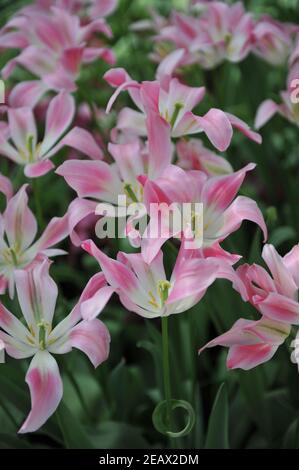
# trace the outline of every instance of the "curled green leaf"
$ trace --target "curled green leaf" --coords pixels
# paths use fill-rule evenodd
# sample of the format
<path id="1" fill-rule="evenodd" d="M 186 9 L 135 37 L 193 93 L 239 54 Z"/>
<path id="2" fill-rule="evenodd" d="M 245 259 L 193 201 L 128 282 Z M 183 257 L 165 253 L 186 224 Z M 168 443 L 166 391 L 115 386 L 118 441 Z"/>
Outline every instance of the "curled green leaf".
<path id="1" fill-rule="evenodd" d="M 168 402 L 165 400 L 160 402 L 156 407 L 153 413 L 152 418 L 155 429 L 162 434 L 172 438 L 177 438 L 182 437 L 188 435 L 191 431 L 195 423 L 195 413 L 193 408 L 189 402 L 182 400 L 172 399 Z M 180 408 L 183 409 L 186 415 L 185 425 L 182 430 L 175 431 L 170 429 L 171 424 L 173 420 L 169 419 L 168 412 L 170 408 L 171 413 L 175 410 Z"/>

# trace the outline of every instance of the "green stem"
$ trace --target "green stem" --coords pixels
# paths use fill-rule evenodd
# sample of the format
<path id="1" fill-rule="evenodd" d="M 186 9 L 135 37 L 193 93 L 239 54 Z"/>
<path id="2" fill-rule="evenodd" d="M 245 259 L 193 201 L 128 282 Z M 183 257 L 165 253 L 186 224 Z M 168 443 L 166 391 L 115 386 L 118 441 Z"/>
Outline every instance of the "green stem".
<path id="1" fill-rule="evenodd" d="M 170 376 L 169 353 L 169 346 L 168 325 L 168 316 L 162 317 L 162 343 L 163 365 L 163 369 L 164 389 L 167 411 L 167 421 L 166 425 L 169 430 L 171 426 L 171 412 L 172 414 L 171 405 L 171 393 Z"/>
<path id="2" fill-rule="evenodd" d="M 35 206 L 36 213 L 39 231 L 43 226 L 43 214 L 41 202 L 39 192 L 39 186 L 37 177 L 32 179 L 32 184 L 34 196 Z"/>

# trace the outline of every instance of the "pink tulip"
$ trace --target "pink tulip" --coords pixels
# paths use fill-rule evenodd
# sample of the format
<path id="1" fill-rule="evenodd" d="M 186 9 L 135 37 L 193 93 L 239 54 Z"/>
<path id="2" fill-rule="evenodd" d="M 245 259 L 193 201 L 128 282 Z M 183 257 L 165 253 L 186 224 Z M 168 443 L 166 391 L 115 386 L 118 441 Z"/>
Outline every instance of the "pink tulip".
<path id="1" fill-rule="evenodd" d="M 288 24 L 284 24 L 270 17 L 266 16 L 259 20 L 255 26 L 253 34 L 254 34 L 255 42 L 254 53 L 273 65 L 279 65 L 285 63 L 289 55 L 292 45 L 291 28 Z"/>
<path id="2" fill-rule="evenodd" d="M 19 270 L 15 272 L 16 285 L 19 302 L 26 325 L 21 322 L 0 303 L 0 338 L 4 343 L 7 354 L 16 359 L 33 357 L 26 375 L 26 382 L 29 386 L 31 397 L 31 411 L 19 431 L 21 433 L 33 432 L 40 428 L 56 410 L 63 395 L 63 386 L 57 363 L 52 354 L 64 354 L 71 351 L 73 347 L 82 350 L 88 357 L 95 368 L 108 358 L 110 337 L 106 327 L 100 320 L 82 321 L 81 312 L 81 306 L 86 302 L 90 302 L 98 295 L 98 291 L 105 287 L 106 283 L 103 274 L 95 275 L 89 282 L 83 292 L 79 301 L 70 314 L 53 329 L 52 325 L 58 291 L 57 286 L 49 274 L 49 260 L 45 260 L 32 270 Z"/>
<path id="3" fill-rule="evenodd" d="M 6 64 L 2 72 L 5 79 L 9 77 L 17 65 L 23 67 L 39 79 L 18 84 L 8 103 L 14 107 L 27 106 L 34 107 L 41 96 L 48 90 L 73 92 L 77 89 L 75 83 L 79 75 L 81 65 L 90 63 L 100 58 L 111 64 L 116 63 L 112 51 L 100 42 L 89 46 L 90 39 L 97 33 L 101 33 L 109 37 L 113 36 L 111 30 L 103 18 L 93 16 L 89 23 L 82 25 L 80 17 L 68 11 L 62 6 L 54 6 L 43 9 L 38 6 L 33 6 L 22 10 L 6 24 L 0 33 L 0 41 L 8 48 L 22 48 L 21 53 Z M 99 2 L 93 2 L 90 8 L 96 15 L 100 14 L 101 6 Z M 107 13 L 113 7 L 112 2 L 106 2 L 105 6 L 102 1 L 103 13 Z"/>
<path id="4" fill-rule="evenodd" d="M 54 256 L 66 253 L 61 250 L 51 248 L 69 235 L 68 223 L 68 213 L 61 218 L 57 217 L 52 219 L 39 239 L 34 242 L 37 232 L 37 223 L 35 218 L 28 206 L 28 198 L 26 192 L 27 185 L 23 185 L 19 191 L 14 196 L 9 199 L 4 213 L 0 215 L 1 221 L 0 252 L 0 287 L 3 294 L 8 286 L 10 298 L 13 298 L 15 281 L 14 278 L 16 270 L 21 269 L 28 269 L 35 263 L 48 256 Z"/>
<path id="5" fill-rule="evenodd" d="M 176 143 L 176 149 L 178 156 L 178 165 L 187 170 L 199 170 L 203 172 L 208 176 L 226 175 L 233 172 L 233 169 L 229 162 L 224 158 L 219 156 L 204 146 L 201 139 L 192 139 L 188 140 L 182 139 Z"/>
<path id="6" fill-rule="evenodd" d="M 110 258 L 96 247 L 92 240 L 83 242 L 82 247 L 98 261 L 108 283 L 116 292 L 125 308 L 146 318 L 153 318 L 180 313 L 186 311 L 196 304 L 204 295 L 208 287 L 214 282 L 217 277 L 224 277 L 234 282 L 238 281 L 231 266 L 225 261 L 212 256 L 204 259 L 199 252 L 191 254 L 182 243 L 170 280 L 166 276 L 163 263 L 163 253 L 159 251 L 150 263 L 146 263 L 140 253 L 130 254 L 119 252 L 116 261 Z M 82 317 L 89 320 L 99 313 L 85 304 L 82 308 Z M 106 294 L 99 293 L 104 297 L 104 301 L 99 300 L 99 304 L 105 305 L 106 299 Z"/>
<path id="7" fill-rule="evenodd" d="M 100 159 L 104 156 L 102 151 L 91 134 L 87 131 L 78 127 L 74 128 L 63 138 L 62 137 L 65 132 L 69 127 L 73 119 L 75 112 L 75 105 L 73 97 L 65 92 L 61 92 L 51 100 L 46 113 L 46 120 L 44 137 L 42 141 L 38 143 L 37 126 L 32 109 L 28 108 L 8 108 L 8 124 L 4 124 L 0 130 L 1 153 L 8 158 L 20 165 L 24 166 L 24 172 L 27 177 L 33 178 L 41 176 L 45 174 L 54 168 L 54 164 L 49 160 L 64 146 L 69 146 L 79 151 L 84 153 L 93 159 Z"/>
<path id="8" fill-rule="evenodd" d="M 260 129 L 277 113 L 284 117 L 290 122 L 295 125 L 299 126 L 299 116 L 298 103 L 292 103 L 290 96 L 290 92 L 285 91 L 281 93 L 282 104 L 278 104 L 271 100 L 270 99 L 266 100 L 259 106 L 255 120 L 255 128 Z"/>
<path id="9" fill-rule="evenodd" d="M 219 243 L 239 228 L 243 220 L 249 220 L 260 226 L 263 231 L 265 240 L 267 236 L 267 229 L 262 214 L 257 205 L 252 199 L 242 196 L 235 198 L 247 172 L 252 170 L 256 165 L 250 164 L 240 170 L 227 175 L 215 176 L 208 178 L 202 171 L 185 171 L 175 166 L 170 166 L 167 170 L 167 179 L 162 176 L 153 181 L 146 178 L 143 180 L 144 188 L 144 201 L 149 215 L 153 203 L 165 203 L 169 206 L 174 205 L 182 214 L 180 219 L 184 220 L 182 203 L 195 203 L 202 204 L 202 213 L 194 213 L 194 217 L 202 221 L 202 229 L 198 234 L 196 230 L 189 233 L 189 237 L 202 243 L 203 248 L 207 248 Z M 190 221 L 186 220 L 186 226 L 177 228 L 171 226 L 171 219 L 168 211 L 160 211 L 159 216 L 151 218 L 141 243 L 142 251 L 146 261 L 150 262 L 156 255 L 158 251 L 168 238 L 175 236 L 181 236 L 181 230 L 186 235 Z M 156 232 L 160 233 L 160 237 L 152 237 Z"/>
<path id="10" fill-rule="evenodd" d="M 160 27 L 155 38 L 157 43 L 156 52 L 159 59 L 159 52 L 160 44 L 166 42 L 185 52 L 174 66 L 174 71 L 177 67 L 195 63 L 199 63 L 202 68 L 209 69 L 213 68 L 225 60 L 233 62 L 238 62 L 246 58 L 252 48 L 254 23 L 251 15 L 245 12 L 244 8 L 240 2 L 230 6 L 223 2 L 215 1 L 205 2 L 200 4 L 200 15 L 197 17 L 193 15 L 186 15 L 177 12 L 173 12 L 168 23 L 164 27 Z M 164 58 L 160 53 L 160 60 L 162 57 L 161 67 L 164 67 L 165 61 L 169 61 L 169 57 Z"/>
<path id="11" fill-rule="evenodd" d="M 297 300 L 297 296 L 299 288 L 299 279 L 297 269 L 297 259 L 299 251 L 298 244 L 288 254 L 283 257 L 280 256 L 272 245 L 265 245 L 262 255 L 272 275 L 272 278 L 264 268 L 256 265 L 250 266 L 246 265 L 242 266 L 238 269 L 238 273 L 246 286 L 250 302 L 265 316 L 273 320 L 289 324 L 299 324 L 299 304 Z"/>
<path id="12" fill-rule="evenodd" d="M 255 142 L 261 143 L 261 137 L 250 129 L 244 122 L 232 115 L 212 107 L 203 117 L 192 114 L 192 110 L 203 98 L 205 91 L 204 87 L 194 88 L 184 85 L 175 78 L 171 79 L 165 69 L 159 81 L 137 83 L 131 78 L 124 69 L 112 69 L 105 74 L 104 78 L 109 84 L 117 89 L 109 101 L 107 108 L 108 113 L 115 100 L 122 90 L 128 90 L 132 99 L 139 111 L 125 108 L 119 113 L 117 128 L 123 131 L 133 131 L 140 136 L 145 136 L 147 132 L 150 139 L 151 129 L 147 129 L 146 123 L 149 118 L 153 122 L 155 118 L 160 120 L 161 124 L 169 130 L 169 134 L 173 137 L 177 137 L 204 132 L 215 147 L 221 151 L 226 150 L 231 142 L 234 126 Z"/>
<path id="13" fill-rule="evenodd" d="M 243 265 L 238 268 L 237 272 L 240 282 L 234 284 L 236 290 L 242 293 L 243 299 L 247 297 L 249 301 L 262 315 L 261 320 L 255 321 L 241 319 L 237 321 L 229 331 L 208 343 L 205 347 L 212 347 L 218 345 L 229 347 L 229 353 L 227 361 L 228 368 L 236 368 L 249 369 L 269 360 L 290 333 L 292 325 L 299 325 L 299 305 L 298 301 L 299 281 L 299 244 L 283 257 L 280 256 L 272 245 L 265 245 L 262 256 L 270 271 L 271 275 L 262 267 L 258 265 Z M 244 287 L 246 291 L 246 296 L 244 296 Z"/>
<path id="14" fill-rule="evenodd" d="M 227 367 L 230 369 L 240 368 L 246 370 L 251 369 L 269 360 L 273 357 L 279 346 L 283 343 L 290 333 L 290 326 L 285 324 L 264 317 L 257 321 L 240 319 L 234 324 L 230 330 L 211 341 L 198 352 L 201 353 L 205 348 L 209 348 L 220 345 L 229 348 L 229 352 L 227 358 Z"/>
<path id="15" fill-rule="evenodd" d="M 55 172 L 64 177 L 66 181 L 77 193 L 79 199 L 74 200 L 70 206 L 70 232 L 73 243 L 78 245 L 82 242 L 75 229 L 79 222 L 86 217 L 95 212 L 96 207 L 99 202 L 104 202 L 117 206 L 119 196 L 124 196 L 128 205 L 134 203 L 143 203 L 143 186 L 139 180 L 139 176 L 146 174 L 153 180 L 164 174 L 167 179 L 167 170 L 172 157 L 172 150 L 167 127 L 164 122 L 159 119 L 148 119 L 147 124 L 150 134 L 148 149 L 142 145 L 141 141 L 135 138 L 129 142 L 118 144 L 109 144 L 108 149 L 114 160 L 114 164 L 109 164 L 103 161 L 71 160 L 65 161 Z"/>

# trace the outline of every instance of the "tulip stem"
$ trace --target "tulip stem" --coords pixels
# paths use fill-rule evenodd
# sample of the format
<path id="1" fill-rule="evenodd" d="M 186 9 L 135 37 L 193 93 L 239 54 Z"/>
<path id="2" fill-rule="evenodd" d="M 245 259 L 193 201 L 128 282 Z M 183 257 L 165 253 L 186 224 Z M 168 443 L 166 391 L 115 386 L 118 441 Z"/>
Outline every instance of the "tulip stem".
<path id="1" fill-rule="evenodd" d="M 162 343 L 163 365 L 164 391 L 165 395 L 166 407 L 166 414 L 167 412 L 166 420 L 167 428 L 170 429 L 171 423 L 171 394 L 170 375 L 169 352 L 169 346 L 168 323 L 168 316 L 164 316 L 166 317 L 162 317 Z"/>
<path id="2" fill-rule="evenodd" d="M 43 226 L 43 214 L 42 207 L 40 199 L 39 188 L 39 183 L 37 179 L 38 178 L 33 178 L 32 181 L 32 185 L 34 196 L 35 207 L 37 220 L 38 224 L 38 229 L 41 230 Z"/>

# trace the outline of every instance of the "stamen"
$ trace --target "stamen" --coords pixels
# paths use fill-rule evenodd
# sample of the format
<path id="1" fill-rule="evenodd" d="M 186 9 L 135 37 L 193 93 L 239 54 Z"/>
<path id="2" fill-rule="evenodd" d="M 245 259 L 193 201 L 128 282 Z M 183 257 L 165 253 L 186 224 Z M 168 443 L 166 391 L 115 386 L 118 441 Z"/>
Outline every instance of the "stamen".
<path id="1" fill-rule="evenodd" d="M 44 350 L 46 347 L 46 336 L 48 331 L 49 333 L 50 325 L 43 319 L 37 325 L 37 326 L 39 329 L 39 343 L 40 349 Z"/>
<path id="2" fill-rule="evenodd" d="M 166 280 L 164 280 L 158 282 L 158 289 L 159 295 L 163 304 L 167 301 L 169 293 L 169 290 L 171 286 L 170 282 Z"/>
<path id="3" fill-rule="evenodd" d="M 34 136 L 30 134 L 27 138 L 26 146 L 29 156 L 29 162 L 33 162 L 34 160 Z"/>
<path id="4" fill-rule="evenodd" d="M 177 103 L 176 102 L 175 107 L 170 123 L 171 127 L 173 128 L 176 122 L 178 115 L 180 111 L 184 106 L 182 103 Z"/>
<path id="5" fill-rule="evenodd" d="M 138 199 L 135 194 L 132 188 L 132 185 L 128 183 L 125 183 L 124 188 L 124 190 L 127 195 L 133 202 L 138 203 Z"/>

